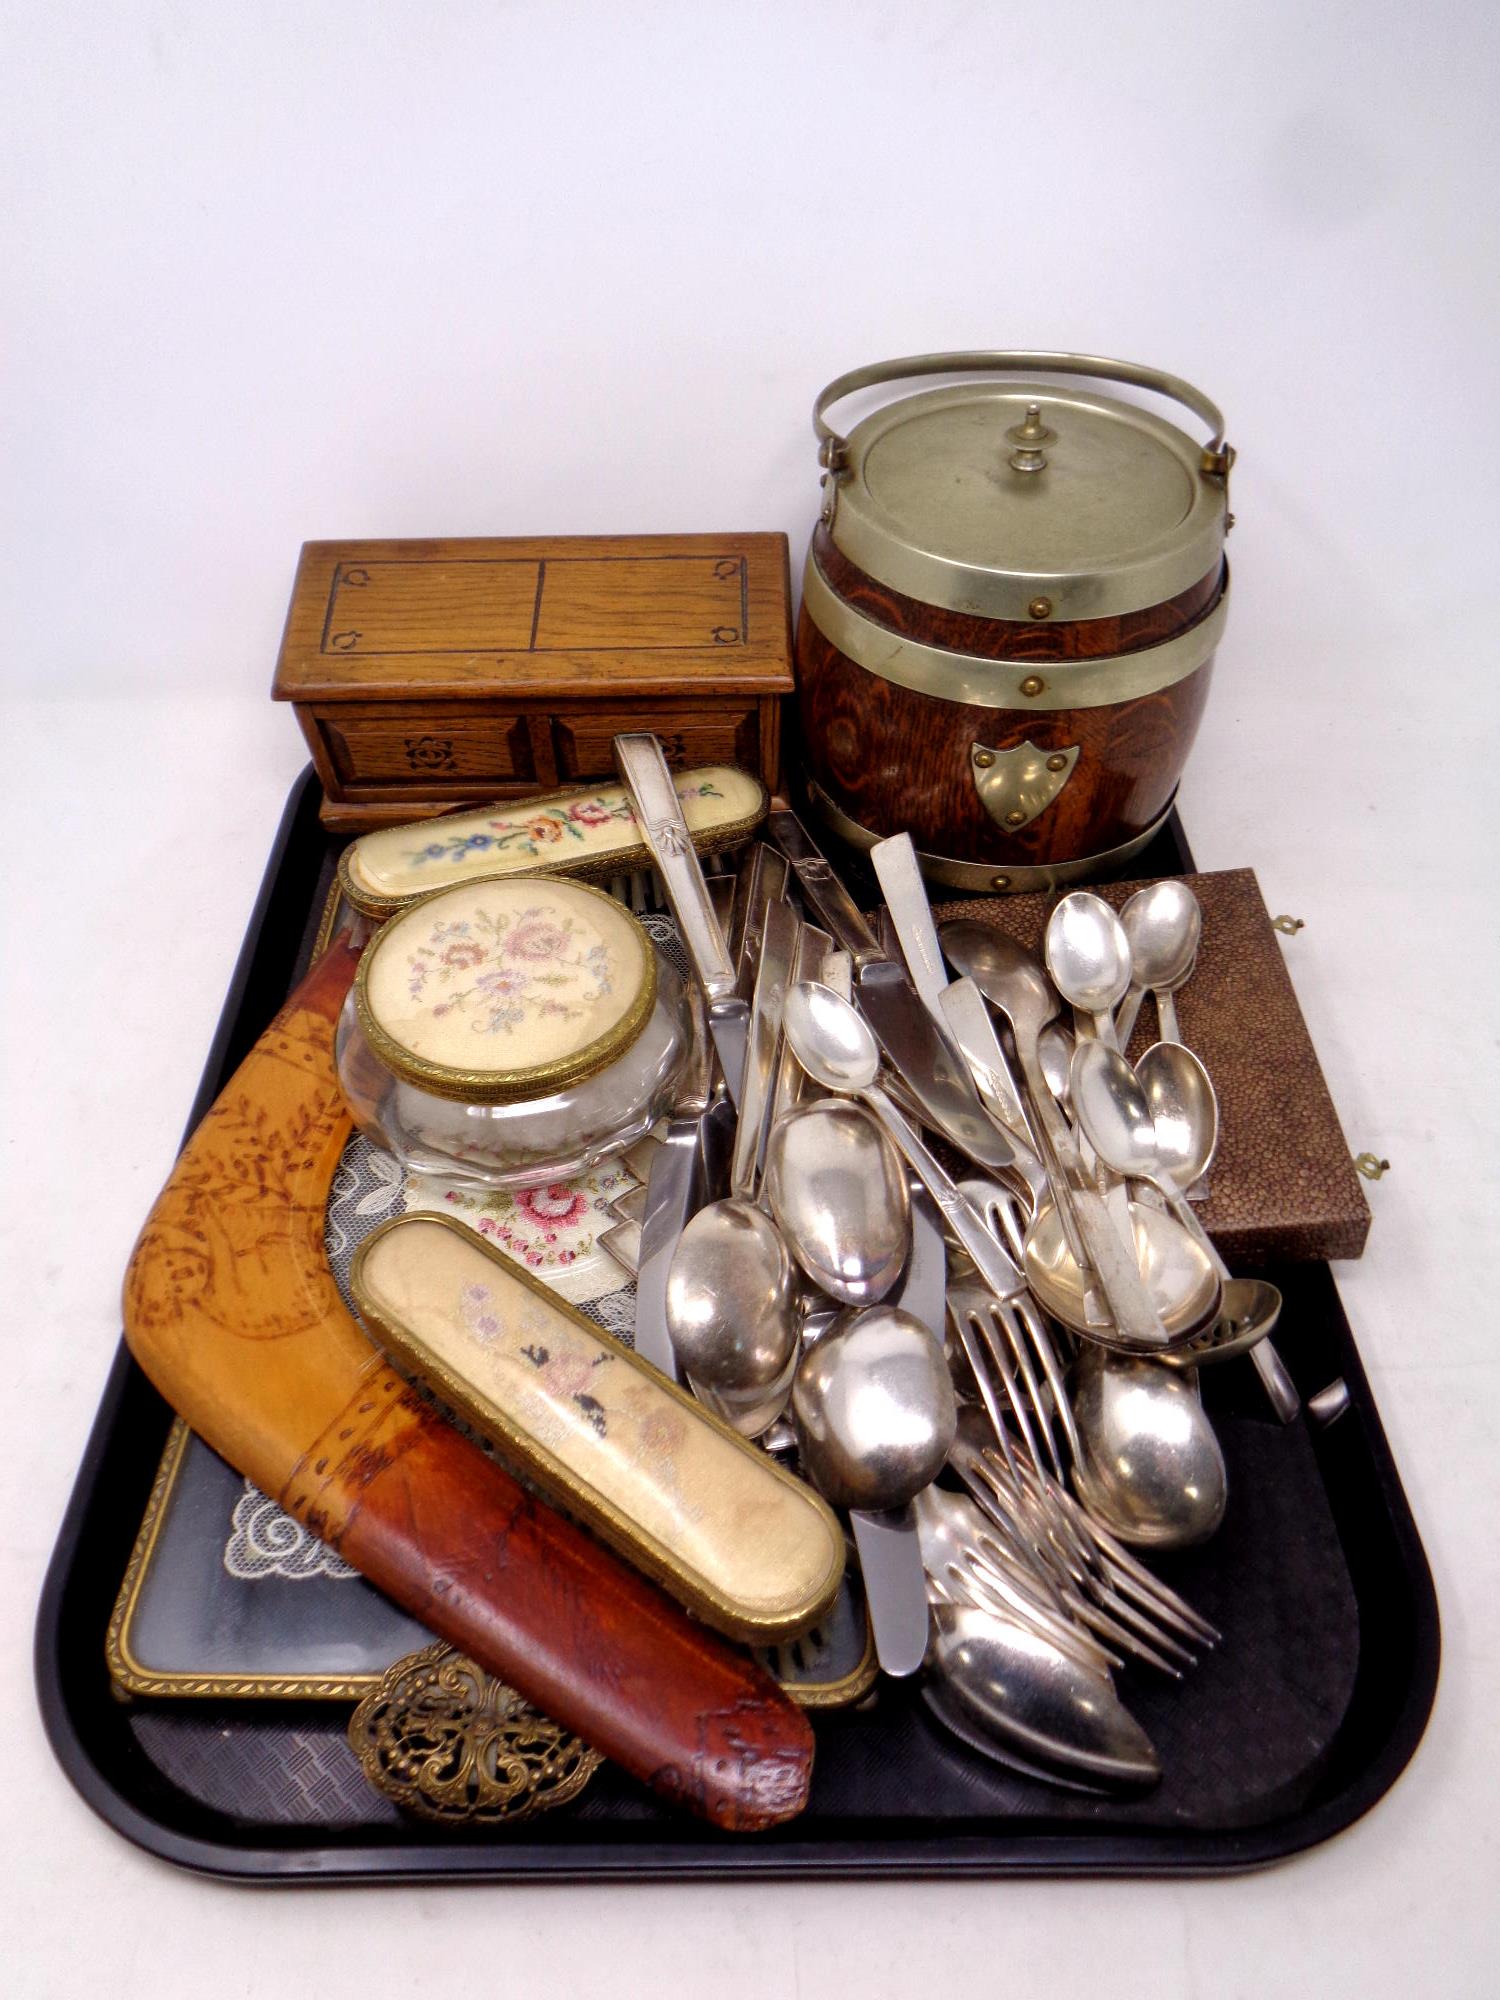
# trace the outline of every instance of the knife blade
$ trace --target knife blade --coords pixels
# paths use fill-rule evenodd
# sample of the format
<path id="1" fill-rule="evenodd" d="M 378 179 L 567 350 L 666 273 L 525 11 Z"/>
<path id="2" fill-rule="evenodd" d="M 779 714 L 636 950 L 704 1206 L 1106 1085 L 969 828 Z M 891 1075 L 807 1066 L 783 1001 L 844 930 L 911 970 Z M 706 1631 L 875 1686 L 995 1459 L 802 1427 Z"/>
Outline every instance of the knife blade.
<path id="1" fill-rule="evenodd" d="M 947 1270 L 945 1246 L 938 1211 L 922 1183 L 913 1177 L 910 1184 L 911 1245 L 906 1269 L 892 1303 L 919 1319 L 941 1344 L 945 1331 Z"/>
<path id="2" fill-rule="evenodd" d="M 988 1116 L 972 1084 L 916 997 L 902 969 L 883 960 L 868 966 L 856 977 L 856 998 L 884 1053 L 921 1109 L 925 1122 L 944 1135 L 969 1158 L 993 1171 L 1013 1168 L 1017 1157 L 1009 1136 Z"/>
<path id="3" fill-rule="evenodd" d="M 636 1278 L 635 1349 L 673 1381 L 680 1378 L 666 1313 L 667 1282 L 677 1244 L 688 1219 L 703 1204 L 727 1153 L 733 1118 L 732 1103 L 717 1084 L 702 996 L 694 992 L 694 1049 L 684 1072 L 679 1100 L 650 1161 L 643 1214 L 632 1239 L 628 1222 L 618 1224 L 601 1239 Z M 732 895 L 741 926 L 749 921 L 750 903 L 743 904 L 727 878 L 714 878 L 707 891 L 716 918 L 728 915 Z M 750 872 L 747 867 L 739 876 L 742 888 Z"/>
<path id="4" fill-rule="evenodd" d="M 781 852 L 757 840 L 746 854 L 735 877 L 731 908 L 726 920 L 721 918 L 736 970 L 737 990 L 748 1001 L 752 996 L 768 906 L 785 899 L 790 867 Z"/>
<path id="5" fill-rule="evenodd" d="M 914 987 L 929 1013 L 937 1013 L 941 991 L 948 981 L 947 969 L 911 837 L 904 834 L 881 840 L 872 847 L 869 857 L 895 929 Z"/>
<path id="6" fill-rule="evenodd" d="M 791 904 L 780 900 L 767 904 L 751 1009 L 750 1043 L 731 1170 L 731 1191 L 736 1198 L 753 1199 L 765 1152 L 774 1078 L 780 1052 L 783 1004 L 796 967 L 800 922 Z"/>
<path id="7" fill-rule="evenodd" d="M 986 1075 L 975 1074 L 975 1052 L 961 1032 L 960 1021 L 944 1004 L 949 982 L 948 970 L 912 839 L 905 834 L 877 842 L 869 855 L 885 900 L 886 910 L 915 989 L 942 1036 L 965 1061 L 982 1102 L 1015 1142 L 1030 1149 L 1020 1099 L 1003 1053 L 992 1035 L 978 1045 L 985 1050 Z M 985 1005 L 976 993 L 974 998 L 982 1012 Z"/>
<path id="8" fill-rule="evenodd" d="M 852 956 L 857 1001 L 894 1069 L 920 1106 L 923 1120 L 976 1162 L 993 1171 L 1013 1167 L 1017 1155 L 1009 1137 L 987 1113 L 972 1082 L 924 1006 L 903 966 L 886 956 L 880 940 L 794 813 L 780 809 L 768 815 L 767 834 L 787 857 L 801 890 L 839 946 Z"/>
<path id="9" fill-rule="evenodd" d="M 849 1520 L 861 1568 L 877 1658 L 884 1673 L 896 1678 L 908 1677 L 921 1667 L 928 1645 L 929 1623 L 925 1575 L 913 1507 L 910 1503 L 899 1509 L 882 1511 L 850 1509 Z"/>
<path id="10" fill-rule="evenodd" d="M 971 978 L 963 977 L 945 986 L 939 994 L 940 1011 L 965 1062 L 982 1102 L 1014 1140 L 1017 1170 L 1025 1177 L 1035 1208 L 1051 1198 L 1050 1183 L 1040 1157 L 1034 1150 L 1007 1059 L 987 1005 Z"/>
<path id="11" fill-rule="evenodd" d="M 895 1510 L 851 1510 L 849 1518 L 864 1580 L 877 1657 L 884 1672 L 899 1678 L 915 1672 L 925 1656 L 928 1637 L 926 1582 L 914 1510 L 910 1504 Z M 937 1208 L 920 1180 L 911 1184 L 911 1246 L 901 1284 L 889 1303 L 913 1315 L 942 1343 L 945 1329 L 946 1253 Z"/>
<path id="12" fill-rule="evenodd" d="M 707 1035 L 699 1033 L 682 1095 L 667 1125 L 659 1151 L 653 1156 L 641 1223 L 636 1267 L 635 1350 L 673 1381 L 679 1377 L 666 1314 L 667 1280 L 676 1246 L 702 1180 L 701 1129 L 709 1101 L 710 1069 Z"/>

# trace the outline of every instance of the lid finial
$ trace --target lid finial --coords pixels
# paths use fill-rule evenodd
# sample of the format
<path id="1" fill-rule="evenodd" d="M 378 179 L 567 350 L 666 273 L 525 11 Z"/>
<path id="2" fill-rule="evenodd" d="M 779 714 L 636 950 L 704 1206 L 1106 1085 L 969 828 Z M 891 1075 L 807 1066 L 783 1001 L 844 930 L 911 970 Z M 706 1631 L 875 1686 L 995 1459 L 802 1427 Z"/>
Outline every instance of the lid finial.
<path id="1" fill-rule="evenodd" d="M 1009 465 L 1016 471 L 1029 474 L 1039 472 L 1045 468 L 1048 461 L 1040 447 L 1054 438 L 1055 433 L 1042 422 L 1040 406 L 1031 402 L 1026 408 L 1024 423 L 1008 428 L 1006 436 L 1017 447 L 1009 456 Z"/>

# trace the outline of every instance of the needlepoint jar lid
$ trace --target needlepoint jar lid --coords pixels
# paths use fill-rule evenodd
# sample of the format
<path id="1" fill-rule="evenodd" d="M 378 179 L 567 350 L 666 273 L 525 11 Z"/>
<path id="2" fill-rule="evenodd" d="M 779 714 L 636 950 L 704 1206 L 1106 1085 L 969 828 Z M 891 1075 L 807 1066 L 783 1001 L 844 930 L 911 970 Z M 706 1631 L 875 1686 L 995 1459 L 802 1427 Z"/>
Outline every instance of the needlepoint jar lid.
<path id="1" fill-rule="evenodd" d="M 1222 559 L 1231 450 L 1223 443 L 1220 412 L 1192 386 L 1150 368 L 1093 357 L 1028 352 L 923 356 L 854 371 L 823 391 L 814 413 L 826 469 L 824 520 L 835 547 L 866 574 L 927 605 L 1001 619 L 1090 618 L 1144 609 L 1191 588 Z M 872 412 L 841 437 L 823 421 L 823 411 L 853 392 L 911 375 L 985 372 L 989 378 L 908 394 Z M 1214 432 L 1206 446 L 1153 411 L 1090 387 L 1047 380 L 1034 370 L 1100 378 L 1154 391 L 1192 409 Z"/>
<path id="2" fill-rule="evenodd" d="M 622 906 L 602 891 L 566 878 L 517 876 L 444 888 L 411 904 L 382 927 L 363 956 L 355 984 L 359 1023 L 373 1051 L 393 1074 L 434 1094 L 474 1102 L 503 1102 L 556 1090 L 596 1073 L 623 1053 L 641 1033 L 656 1001 L 656 956 L 644 930 Z"/>

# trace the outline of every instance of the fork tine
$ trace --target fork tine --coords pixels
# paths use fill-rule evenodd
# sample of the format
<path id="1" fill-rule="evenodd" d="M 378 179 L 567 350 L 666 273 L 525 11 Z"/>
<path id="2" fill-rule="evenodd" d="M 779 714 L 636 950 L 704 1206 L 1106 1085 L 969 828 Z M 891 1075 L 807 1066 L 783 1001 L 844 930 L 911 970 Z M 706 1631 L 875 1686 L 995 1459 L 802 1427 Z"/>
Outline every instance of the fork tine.
<path id="1" fill-rule="evenodd" d="M 988 1227 L 1005 1246 L 1018 1265 L 1024 1268 L 1026 1224 L 1019 1199 L 997 1183 L 985 1182 L 971 1187 Z"/>
<path id="2" fill-rule="evenodd" d="M 956 1320 L 971 1331 L 972 1339 L 961 1333 L 967 1359 L 988 1408 L 984 1385 L 984 1368 L 975 1358 L 974 1348 L 977 1342 L 1002 1385 L 1031 1458 L 1038 1470 L 1061 1478 L 1063 1470 L 1046 1405 L 1032 1363 L 1026 1339 L 1011 1314 L 1011 1307 L 977 1284 L 966 1283 L 950 1288 L 949 1303 Z"/>
<path id="3" fill-rule="evenodd" d="M 1096 1561 L 1106 1566 L 1119 1583 L 1119 1587 L 1192 1634 L 1209 1646 L 1217 1644 L 1223 1635 L 1191 1607 L 1179 1594 L 1163 1583 L 1105 1528 L 1084 1510 L 1074 1496 L 1063 1488 L 1047 1495 L 1048 1500 L 1063 1511 L 1081 1535 L 1092 1544 Z M 1029 1478 L 1025 1469 L 1017 1467 L 1015 1474 L 1025 1482 Z"/>
<path id="4" fill-rule="evenodd" d="M 1016 1387 L 1012 1371 L 1004 1359 L 983 1342 L 972 1295 L 966 1291 L 949 1293 L 949 1313 L 1006 1462 L 1014 1469 L 1015 1461 L 1006 1425 L 993 1382 L 997 1375 L 1027 1451 L 1040 1470 L 1042 1461 L 1024 1401 Z"/>
<path id="5" fill-rule="evenodd" d="M 930 1598 L 966 1603 L 1035 1631 L 1094 1671 L 1106 1673 L 1124 1664 L 1085 1625 L 1075 1620 L 1053 1594 L 1049 1579 L 1024 1558 L 1010 1555 L 1001 1545 L 992 1542 L 993 1556 L 983 1554 L 972 1532 L 960 1527 L 953 1517 L 955 1507 L 961 1522 L 971 1516 L 982 1532 L 984 1521 L 972 1504 L 944 1494 L 940 1506 L 931 1492 L 917 1497 L 915 1509 Z"/>
<path id="6" fill-rule="evenodd" d="M 1000 1367 L 1009 1365 L 1012 1381 L 1018 1380 L 1020 1392 L 1040 1434 L 1049 1467 L 1055 1477 L 1062 1477 L 1063 1469 L 1037 1379 L 1031 1364 L 1025 1340 L 1021 1336 L 1010 1308 L 988 1295 L 974 1307 L 974 1316 L 981 1341 Z M 1038 1469 L 1046 1469 L 1037 1458 Z"/>
<path id="7" fill-rule="evenodd" d="M 1125 1667 L 1125 1658 L 1103 1645 L 1087 1627 L 1062 1612 L 1048 1612 L 1002 1573 L 975 1568 L 970 1584 L 980 1609 L 989 1609 L 1013 1620 L 1026 1624 L 1084 1665 L 1105 1674 Z"/>
<path id="8" fill-rule="evenodd" d="M 1042 1536 L 1052 1551 L 1051 1562 L 1062 1564 L 1088 1598 L 1147 1636 L 1154 1645 L 1176 1651 L 1191 1662 L 1193 1655 L 1172 1636 L 1175 1632 L 1194 1643 L 1212 1645 L 1220 1635 L 1171 1590 L 1141 1568 L 1143 1583 L 1108 1566 L 1105 1552 L 1087 1544 L 1095 1526 L 1063 1487 L 1039 1480 L 1031 1468 L 1004 1468 L 1032 1503 L 1041 1506 L 1053 1532 Z M 1008 1490 L 999 1465 L 986 1453 L 964 1452 L 953 1461 L 981 1507 L 994 1520 L 996 1508 L 1008 1512 L 1021 1496 Z"/>
<path id="9" fill-rule="evenodd" d="M 1063 1432 L 1070 1463 L 1076 1466 L 1081 1460 L 1082 1448 L 1059 1361 L 1043 1316 L 1030 1295 L 1015 1301 L 1014 1312 L 1036 1352 L 1053 1401 L 1056 1420 Z M 1060 1467 L 1059 1478 L 1064 1477 Z"/>
<path id="10" fill-rule="evenodd" d="M 1126 1664 L 1122 1656 L 1103 1642 L 1112 1639 L 1127 1653 L 1143 1657 L 1138 1639 L 1119 1626 L 1113 1631 L 1106 1630 L 1113 1622 L 1074 1591 L 1058 1586 L 1050 1574 L 1044 1574 L 1037 1566 L 1035 1556 L 1014 1554 L 981 1531 L 974 1538 L 972 1554 L 977 1575 L 985 1577 L 996 1571 L 1007 1577 L 1025 1595 L 1037 1594 L 1051 1617 L 1084 1633 L 1103 1660 L 1116 1669 Z M 1180 1677 L 1166 1660 L 1153 1657 L 1151 1662 Z"/>

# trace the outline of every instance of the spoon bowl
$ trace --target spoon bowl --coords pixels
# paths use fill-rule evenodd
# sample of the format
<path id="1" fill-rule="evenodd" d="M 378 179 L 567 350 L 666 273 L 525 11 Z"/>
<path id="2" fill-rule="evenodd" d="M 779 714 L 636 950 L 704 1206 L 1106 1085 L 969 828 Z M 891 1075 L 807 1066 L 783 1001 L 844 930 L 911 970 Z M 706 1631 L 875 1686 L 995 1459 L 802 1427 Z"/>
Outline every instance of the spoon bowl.
<path id="1" fill-rule="evenodd" d="M 1216 1150 L 1219 1121 L 1218 1101 L 1208 1072 L 1195 1054 L 1180 1043 L 1161 1042 L 1148 1049 L 1137 1062 L 1135 1073 L 1145 1093 L 1155 1131 L 1157 1158 L 1178 1187 L 1185 1192 L 1207 1172 Z"/>
<path id="2" fill-rule="evenodd" d="M 1154 1180 L 1160 1172 L 1154 1123 L 1145 1089 L 1120 1054 L 1099 1041 L 1081 1041 L 1076 1045 L 1070 1067 L 1070 1085 L 1076 1118 L 1101 1162 L 1115 1173 L 1129 1179 Z"/>
<path id="3" fill-rule="evenodd" d="M 939 931 L 944 953 L 958 972 L 972 978 L 986 999 L 1009 1019 L 1018 1037 L 1035 1038 L 1059 1013 L 1058 1001 L 1041 966 L 1033 954 L 1000 931 L 971 920 L 958 919 L 944 924 Z"/>
<path id="4" fill-rule="evenodd" d="M 827 1295 L 845 1305 L 861 1307 L 879 1302 L 895 1285 L 905 1264 L 911 1238 L 908 1180 L 896 1149 L 868 1113 L 855 1103 L 830 1098 L 785 1114 L 773 1129 L 767 1145 L 764 1190 L 786 1246 L 808 1277 Z"/>
<path id="5" fill-rule="evenodd" d="M 731 1397 L 769 1389 L 785 1372 L 797 1349 L 797 1318 L 792 1266 L 787 1249 L 770 1218 L 750 1203 L 731 1199 L 710 1204 L 691 1219 L 681 1233 L 666 1282 L 666 1319 L 681 1372 L 713 1392 Z"/>
<path id="6" fill-rule="evenodd" d="M 879 1049 L 872 1030 L 851 1004 L 829 988 L 810 981 L 798 981 L 786 993 L 783 1015 L 783 1031 L 799 1062 L 815 1082 L 832 1091 L 858 1092 L 874 1085 L 879 1069 Z"/>
<path id="7" fill-rule="evenodd" d="M 958 1736 L 1037 1776 L 1063 1775 L 1110 1788 L 1141 1789 L 1157 1783 L 1162 1768 L 1148 1737 L 1120 1702 L 1107 1675 L 1082 1665 L 1032 1628 L 966 1605 L 934 1604 L 929 1659 L 933 1680 L 928 1705 Z"/>
<path id="8" fill-rule="evenodd" d="M 1174 1548 L 1191 1546 L 1208 1538 L 1221 1523 L 1227 1498 L 1227 1476 L 1221 1449 L 1199 1401 L 1194 1376 L 1154 1360 L 1121 1357 L 1086 1348 L 1079 1356 L 1073 1408 L 1085 1455 L 1074 1476 L 1080 1500 L 1122 1541 L 1137 1547 Z"/>
<path id="9" fill-rule="evenodd" d="M 782 1416 L 788 1404 L 793 1380 L 800 1361 L 800 1353 L 794 1349 L 782 1373 L 767 1386 L 721 1393 L 689 1375 L 688 1382 L 697 1398 L 741 1435 L 751 1439 L 761 1438 Z"/>
<path id="10" fill-rule="evenodd" d="M 1210 1260 L 1189 1234 L 1171 1216 L 1138 1202 L 1129 1207 L 1136 1259 L 1148 1295 L 1171 1342 L 1185 1341 L 1218 1314 L 1222 1284 Z M 1097 1343 L 1115 1345 L 1109 1329 L 1095 1325 L 1086 1318 L 1083 1281 L 1068 1245 L 1055 1206 L 1047 1203 L 1036 1212 L 1026 1239 L 1024 1267 L 1027 1279 L 1042 1306 L 1058 1320 Z"/>
<path id="11" fill-rule="evenodd" d="M 791 1403 L 806 1473 L 825 1498 L 839 1506 L 874 1511 L 902 1508 L 940 1472 L 957 1433 L 957 1409 L 952 1383 L 937 1338 L 915 1316 L 886 1304 L 849 1315 L 804 1355 L 793 1382 Z"/>
<path id="12" fill-rule="evenodd" d="M 1283 1301 L 1279 1289 L 1267 1281 L 1253 1278 L 1232 1278 L 1224 1285 L 1221 1312 L 1211 1327 L 1160 1357 L 1172 1366 L 1186 1368 L 1217 1363 L 1247 1352 L 1271 1334 L 1278 1323 Z"/>
<path id="13" fill-rule="evenodd" d="M 1104 899 L 1087 892 L 1075 892 L 1063 898 L 1053 910 L 1046 930 L 1045 955 L 1047 968 L 1058 991 L 1070 1004 L 1096 1017 L 1111 1015 L 1131 981 L 1131 953 L 1121 921 Z"/>
<path id="14" fill-rule="evenodd" d="M 1164 878 L 1134 893 L 1123 906 L 1119 917 L 1130 949 L 1135 984 L 1153 991 L 1174 990 L 1192 975 L 1201 937 L 1202 912 L 1194 893 L 1177 878 Z"/>

